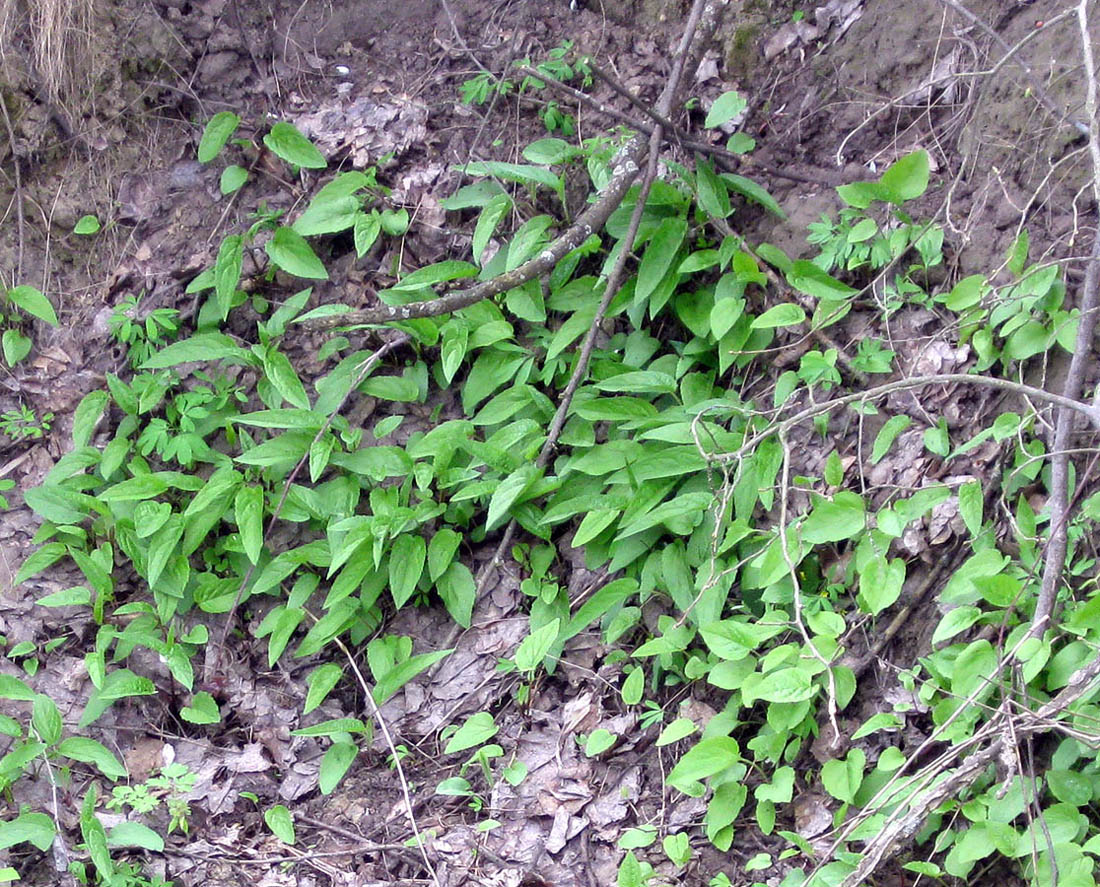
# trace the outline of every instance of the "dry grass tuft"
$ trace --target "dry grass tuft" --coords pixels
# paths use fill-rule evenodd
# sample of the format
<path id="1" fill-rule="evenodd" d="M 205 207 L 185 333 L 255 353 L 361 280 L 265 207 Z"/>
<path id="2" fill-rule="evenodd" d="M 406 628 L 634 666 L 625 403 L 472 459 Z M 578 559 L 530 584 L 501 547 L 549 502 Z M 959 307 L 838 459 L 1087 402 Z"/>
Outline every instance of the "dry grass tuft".
<path id="1" fill-rule="evenodd" d="M 52 101 L 62 105 L 69 104 L 77 93 L 86 88 L 91 65 L 93 0 L 0 0 L 0 61 L 9 63 L 13 54 L 31 69 L 32 77 Z"/>

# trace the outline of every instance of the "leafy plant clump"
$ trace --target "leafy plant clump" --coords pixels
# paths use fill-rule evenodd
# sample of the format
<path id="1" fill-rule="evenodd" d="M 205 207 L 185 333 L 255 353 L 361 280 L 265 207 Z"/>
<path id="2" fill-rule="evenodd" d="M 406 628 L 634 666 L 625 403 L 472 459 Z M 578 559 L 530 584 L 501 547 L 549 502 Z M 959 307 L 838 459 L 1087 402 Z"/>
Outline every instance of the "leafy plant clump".
<path id="1" fill-rule="evenodd" d="M 929 159 L 922 151 L 899 159 L 879 179 L 839 189 L 848 209 L 810 231 L 822 254 L 795 261 L 770 244 L 749 245 L 731 226 L 745 200 L 782 212 L 760 185 L 698 160 L 654 182 L 642 209 L 632 276 L 611 299 L 606 324 L 545 469 L 537 460 L 638 200 L 636 186 L 602 229 L 560 260 L 549 275 L 446 315 L 393 322 L 390 357 L 353 346 L 349 330 L 331 338 L 316 357 L 327 369 L 307 385 L 286 353 L 295 326 L 344 309 L 311 305 L 311 288 L 269 301 L 242 288 L 242 249 L 262 245 L 273 271 L 310 281 L 327 278 L 323 254 L 341 234 L 361 256 L 380 238 L 403 236 L 410 220 L 386 203 L 374 171 L 336 173 L 290 225 L 272 215 L 222 240 L 215 264 L 188 286 L 203 302 L 192 331 L 170 313 L 139 315 L 136 301 L 116 315 L 115 334 L 130 350 L 135 373 L 85 397 L 74 415 L 73 447 L 25 500 L 44 521 L 18 583 L 67 557 L 86 582 L 40 600 L 45 606 L 88 606 L 98 630 L 86 660 L 94 688 L 77 723 L 83 731 L 117 701 L 154 693 L 153 683 L 126 666 L 138 647 L 157 653 L 188 700 L 179 716 L 197 726 L 221 721 L 217 701 L 195 686 L 194 662 L 211 639 L 201 614 L 232 614 L 239 605 L 264 612 L 256 635 L 266 639 L 268 659 L 332 654 L 309 678 L 308 715 L 345 679 L 338 641 L 364 645 L 378 705 L 451 651 L 414 651 L 411 639 L 384 634 L 387 617 L 403 607 L 440 603 L 459 626 L 470 626 L 479 587 L 463 555 L 515 522 L 524 538 L 512 553 L 524 565 L 529 634 L 503 667 L 521 675 L 520 699 L 580 631 L 599 630 L 622 668 L 621 699 L 682 753 L 665 780 L 675 791 L 708 798 L 702 832 L 723 851 L 746 824 L 786 839 L 779 857 L 754 858 L 750 870 L 782 872 L 784 885 L 840 883 L 858 869 L 862 846 L 924 797 L 922 758 L 903 743 L 903 728 L 919 723 L 940 750 L 962 751 L 998 727 L 1003 699 L 1049 699 L 1094 654 L 1096 597 L 1064 590 L 1062 627 L 1031 635 L 1042 522 L 1025 488 L 1040 482 L 1044 453 L 1035 414 L 1004 413 L 974 439 L 957 442 L 943 421 L 919 429 L 925 450 L 949 464 L 989 440 L 1007 452 L 1004 477 L 936 482 L 879 495 L 833 450 L 818 476 L 791 476 L 791 427 L 771 412 L 784 406 L 827 435 L 830 417 L 858 420 L 881 411 L 877 389 L 846 396 L 838 348 L 811 349 L 763 395 L 756 387 L 782 334 L 824 330 L 866 301 L 861 274 L 893 268 L 881 312 L 916 303 L 941 309 L 978 356 L 977 370 L 1012 369 L 1074 338 L 1058 268 L 1028 266 L 1026 240 L 1014 248 L 1007 287 L 978 274 L 937 288 L 924 272 L 942 263 L 942 230 L 913 222 L 905 208 L 929 187 Z M 991 764 L 963 792 L 933 803 L 913 873 L 964 878 L 994 852 L 1016 862 L 1035 884 L 1048 883 L 1052 868 L 1087 885 L 1099 839 L 1086 813 L 1095 796 L 1097 757 L 1079 733 L 1062 739 L 1042 777 L 1006 777 Z M 389 306 L 434 299 L 435 289 L 507 274 L 548 247 L 557 221 L 536 211 L 538 191 L 563 194 L 565 166 L 577 165 L 597 194 L 610 180 L 614 145 L 546 138 L 526 147 L 523 163 L 480 162 L 463 168 L 474 180 L 447 201 L 447 209 L 476 215 L 469 256 L 399 273 L 378 296 Z M 898 678 L 909 696 L 863 721 L 825 764 L 809 763 L 809 744 L 857 698 L 861 679 L 848 657 L 855 625 L 872 634 L 898 606 L 910 569 L 895 543 L 947 502 L 957 507 L 969 552 L 938 598 L 946 610 L 927 656 Z M 0 697 L 30 705 L 30 719 L 4 715 L 3 729 L 18 742 L 0 775 L 12 783 L 33 760 L 92 762 L 109 780 L 125 774 L 106 750 L 79 736 L 64 738 L 53 704 L 16 678 L 3 678 Z M 483 711 L 448 734 L 447 753 L 473 752 L 460 773 L 438 788 L 483 809 L 474 778 L 522 780 L 523 770 L 505 761 L 492 715 Z M 331 793 L 371 736 L 371 723 L 345 717 L 296 731 L 328 740 L 318 787 Z M 791 826 L 789 804 L 809 787 L 827 796 L 836 846 L 828 860 Z M 92 787 L 85 797 L 80 822 L 87 855 L 102 881 L 117 877 Z M 578 605 L 556 569 L 569 545 L 612 578 Z M 325 159 L 290 123 L 274 124 L 265 148 L 297 168 L 324 169 Z M 48 814 L 30 811 L 0 824 L 0 843 L 49 847 L 57 828 Z M 666 710 L 669 689 L 689 686 L 721 697 L 722 711 L 703 725 Z M 1100 511 L 1091 498 L 1071 527 L 1070 574 L 1083 576 L 1093 564 L 1083 540 Z M 625 834 L 620 884 L 645 884 L 653 868 L 633 855 L 658 835 Z M 993 483 L 1013 509 L 1013 551 L 1001 551 L 986 501 Z M 198 158 L 211 162 L 229 141 L 240 119 L 219 113 L 205 129 Z M 892 373 L 894 354 L 871 338 L 850 361 L 861 373 Z M 884 414 L 869 460 L 880 462 L 915 420 Z M 339 410 L 360 395 L 388 405 L 369 428 L 353 427 Z M 692 856 L 686 834 L 664 836 L 662 852 L 677 867 Z M 609 749 L 615 738 L 596 731 L 583 739 L 589 755 Z M 1097 712 L 1086 696 L 1072 709 L 1080 732 Z M 230 316 L 252 327 L 247 342 L 222 331 Z M 410 422 L 407 406 L 435 408 L 429 427 Z M 137 809 L 144 796 L 132 786 L 111 801 Z M 293 840 L 287 816 L 273 810 L 268 824 Z M 455 414 L 441 415 L 445 392 L 454 392 Z M 186 831 L 187 813 L 177 808 L 172 824 Z M 102 424 L 110 439 L 91 444 Z"/>

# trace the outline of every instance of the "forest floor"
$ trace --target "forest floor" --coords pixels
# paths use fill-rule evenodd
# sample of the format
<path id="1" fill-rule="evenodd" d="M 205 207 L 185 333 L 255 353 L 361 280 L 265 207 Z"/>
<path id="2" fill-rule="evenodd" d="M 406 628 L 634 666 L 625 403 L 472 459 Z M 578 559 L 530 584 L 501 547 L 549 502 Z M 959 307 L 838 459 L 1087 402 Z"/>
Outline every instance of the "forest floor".
<path id="1" fill-rule="evenodd" d="M 216 261 L 220 239 L 276 212 L 294 214 L 317 186 L 308 170 L 296 178 L 231 143 L 217 163 L 198 163 L 195 152 L 206 120 L 225 110 L 243 119 L 236 136 L 257 142 L 274 120 L 291 121 L 322 150 L 331 170 L 376 167 L 391 206 L 408 209 L 410 232 L 361 258 L 337 247 L 311 302 L 369 305 L 377 276 L 465 256 L 474 219 L 441 204 L 468 180 L 457 168 L 475 159 L 517 160 L 524 146 L 548 133 L 540 114 L 550 97 L 575 118 L 579 139 L 611 131 L 618 123 L 551 92 L 466 105 L 460 89 L 483 70 L 506 73 L 517 59 L 543 60 L 566 42 L 600 61 L 627 88 L 651 103 L 664 84 L 683 18 L 629 25 L 592 0 L 577 9 L 556 0 L 301 3 L 215 0 L 124 0 L 99 16 L 83 74 L 52 106 L 25 70 L 0 88 L 12 111 L 10 140 L 0 129 L 0 284 L 36 286 L 56 305 L 59 324 L 34 324 L 32 352 L 0 378 L 0 480 L 15 481 L 0 517 L 0 635 L 21 655 L 0 660 L 0 671 L 23 677 L 74 723 L 89 689 L 84 657 L 99 628 L 86 607 L 44 608 L 36 600 L 84 581 L 75 567 L 60 564 L 15 587 L 40 521 L 22 499 L 72 447 L 74 409 L 112 374 L 129 376 L 128 352 L 112 333 L 112 316 L 137 299 L 136 316 L 172 307 L 190 324 L 200 304 L 187 284 Z M 230 664 L 194 685 L 218 699 L 223 721 L 210 729 L 180 720 L 181 692 L 155 654 L 136 649 L 127 667 L 154 680 L 158 694 L 111 707 L 94 732 L 140 782 L 169 761 L 185 764 L 197 779 L 186 793 L 190 827 L 146 860 L 146 871 L 182 885 L 352 885 L 428 883 L 419 852 L 408 848 L 410 811 L 428 832 L 438 884 L 589 886 L 616 883 L 625 834 L 672 833 L 698 825 L 707 805 L 663 785 L 676 757 L 621 699 L 602 664 L 610 649 L 595 631 L 577 636 L 562 669 L 542 679 L 523 707 L 511 701 L 516 680 L 495 667 L 525 636 L 525 622 L 510 617 L 523 572 L 513 565 L 477 612 L 450 659 L 412 681 L 381 708 L 415 790 L 406 796 L 381 734 L 331 795 L 316 791 L 323 745 L 295 731 L 318 656 L 268 665 L 266 641 L 254 636 L 267 610 L 246 606 L 229 636 Z M 735 218 L 749 243 L 769 242 L 795 259 L 813 254 L 806 227 L 843 208 L 835 186 L 874 178 L 902 155 L 927 150 L 936 186 L 906 211 L 943 226 L 945 262 L 930 275 L 931 286 L 1002 268 L 1025 227 L 1033 261 L 1063 262 L 1071 294 L 1083 276 L 1092 181 L 1080 134 L 1037 101 L 1025 75 L 1009 61 L 993 78 L 978 77 L 1017 43 L 1056 107 L 1079 107 L 1071 30 L 1054 0 L 973 2 L 974 23 L 945 2 L 833 0 L 817 8 L 777 0 L 730 11 L 721 49 L 710 52 L 689 91 L 701 101 L 676 120 L 697 134 L 709 103 L 734 88 L 748 100 L 736 127 L 757 142 L 742 171 L 772 194 L 787 218 L 750 206 Z M 887 343 L 906 373 L 962 372 L 975 361 L 973 348 L 951 344 L 935 305 L 879 311 L 872 300 L 827 333 L 849 358 L 866 338 Z M 442 728 L 492 709 L 505 758 L 524 760 L 529 776 L 519 789 L 488 786 L 479 810 L 468 798 L 433 795 L 434 786 L 457 773 L 465 756 L 443 756 Z M 781 881 L 782 869 L 746 874 L 744 862 L 783 849 L 783 840 L 747 822 L 727 853 L 694 834 L 691 864 L 679 869 L 652 847 L 656 871 L 684 887 L 708 884 L 723 871 L 736 883 Z M 922 397 L 898 394 L 892 407 L 946 417 L 952 438 L 967 441 L 1014 401 L 992 390 L 944 386 Z M 956 513 L 939 513 L 903 543 L 913 587 L 958 557 L 962 523 Z M 830 450 L 851 457 L 875 438 L 866 428 L 797 431 L 801 474 L 818 475 Z M 912 488 L 946 470 L 913 437 L 874 470 L 873 483 Z M 927 652 L 941 613 L 931 602 L 915 610 L 881 656 L 902 671 Z M 439 607 L 399 610 L 384 631 L 414 639 L 417 653 L 452 635 L 450 616 Z M 1 804 L 54 810 L 76 834 L 80 793 L 26 780 Z M 778 827 L 809 834 L 832 815 L 817 787 L 800 784 Z M 283 349 L 307 386 L 328 370 L 319 355 L 330 333 L 291 331 Z M 815 343 L 792 335 L 742 385 L 764 392 Z M 851 729 L 890 702 L 899 685 L 884 666 L 840 728 Z M 60 883 L 57 855 L 0 850 L 28 884 Z M 263 811 L 278 802 L 293 813 L 298 842 L 290 848 L 265 828 Z M 611 754 L 588 758 L 572 736 L 600 727 L 624 738 Z M 334 695 L 322 708 L 327 718 L 370 716 L 354 686 Z M 1026 382 L 1060 392 L 1064 358 L 1029 364 Z M 556 567 L 561 586 L 581 590 L 594 576 L 582 559 L 563 558 Z M 227 160 L 249 168 L 249 182 L 230 199 L 218 187 Z M 431 428 L 436 404 L 407 406 L 404 433 Z M 966 469 L 981 480 L 999 465 L 993 449 L 976 448 Z M 492 557 L 499 535 L 463 548 L 474 573 Z M 251 291 L 277 303 L 298 289 L 278 276 Z M 701 690 L 686 697 L 703 723 L 722 703 Z M 638 113 L 598 81 L 589 91 L 626 114 Z M 379 407 L 364 396 L 348 418 L 361 426 Z M 672 142 L 664 158 L 689 164 L 693 156 Z M 102 225 L 92 236 L 73 233 L 88 214 Z M 212 638 L 221 635 L 227 616 L 205 614 Z M 1004 882 L 1014 877 L 998 867 L 983 877 Z M 116 585 L 116 601 L 127 601 L 126 578 Z M 150 820 L 163 831 L 168 813 Z"/>

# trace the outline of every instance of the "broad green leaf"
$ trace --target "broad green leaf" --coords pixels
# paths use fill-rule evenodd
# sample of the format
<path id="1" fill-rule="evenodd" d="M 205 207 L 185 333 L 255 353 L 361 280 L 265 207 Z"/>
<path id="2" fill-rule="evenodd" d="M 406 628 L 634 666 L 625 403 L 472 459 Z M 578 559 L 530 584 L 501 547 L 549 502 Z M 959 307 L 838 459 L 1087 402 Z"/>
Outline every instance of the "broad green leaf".
<path id="1" fill-rule="evenodd" d="M 208 122 L 204 128 L 197 151 L 197 159 L 204 164 L 215 158 L 232 135 L 240 123 L 240 116 L 227 110 L 215 114 Z"/>
<path id="2" fill-rule="evenodd" d="M 865 506 L 863 498 L 853 492 L 841 490 L 830 499 L 816 497 L 814 509 L 801 525 L 801 537 L 803 541 L 814 545 L 831 542 L 837 542 L 853 538 L 864 529 L 866 521 Z"/>
<path id="3" fill-rule="evenodd" d="M 521 184 L 534 184 L 546 186 L 556 191 L 561 189 L 561 178 L 549 170 L 539 166 L 493 161 L 482 161 L 467 164 L 459 169 L 470 175 L 489 176 L 503 180 L 517 182 Z"/>
<path id="4" fill-rule="evenodd" d="M 685 753 L 666 778 L 666 783 L 682 790 L 691 783 L 698 782 L 737 764 L 741 761 L 739 744 L 733 738 L 725 736 L 715 736 L 701 740 Z"/>
<path id="5" fill-rule="evenodd" d="M 183 363 L 194 362 L 209 362 L 228 358 L 236 363 L 250 364 L 254 362 L 250 352 L 241 347 L 230 337 L 221 333 L 201 333 L 186 339 L 167 345 L 159 350 L 141 365 L 141 369 L 159 369 L 173 367 Z"/>
<path id="6" fill-rule="evenodd" d="M 219 180 L 219 189 L 223 195 L 228 195 L 240 189 L 246 182 L 248 178 L 248 173 L 246 169 L 236 164 L 231 164 L 224 169 L 221 174 Z"/>
<path id="7" fill-rule="evenodd" d="M 753 320 L 750 326 L 754 329 L 768 329 L 796 325 L 803 322 L 806 316 L 803 307 L 793 303 L 785 303 L 772 307 Z"/>
<path id="8" fill-rule="evenodd" d="M 822 785 L 831 796 L 846 803 L 854 803 L 855 797 L 863 779 L 863 773 L 866 762 L 866 755 L 860 748 L 852 748 L 844 760 L 829 760 L 823 765 L 821 773 Z"/>
<path id="9" fill-rule="evenodd" d="M 490 500 L 487 515 L 486 530 L 491 531 L 502 524 L 508 515 L 509 511 L 541 473 L 540 469 L 532 462 L 528 462 L 507 476 L 499 483 Z"/>
<path id="10" fill-rule="evenodd" d="M 697 728 L 696 724 L 688 718 L 680 717 L 668 724 L 661 732 L 656 742 L 656 746 L 659 747 L 673 743 L 685 738 L 696 732 Z"/>
<path id="11" fill-rule="evenodd" d="M 902 203 L 920 197 L 928 187 L 930 170 L 929 155 L 925 150 L 918 150 L 900 158 L 885 170 L 880 179 L 880 184 L 885 188 L 891 202 Z"/>
<path id="12" fill-rule="evenodd" d="M 959 512 L 971 536 L 977 537 L 981 530 L 983 518 L 984 498 L 981 482 L 975 480 L 963 484 L 958 490 Z"/>
<path id="13" fill-rule="evenodd" d="M 31 725 L 33 729 L 41 741 L 52 746 L 60 741 L 62 729 L 62 720 L 60 712 L 56 704 L 49 696 L 42 694 L 37 694 L 33 701 Z"/>
<path id="14" fill-rule="evenodd" d="M 395 666 L 391 669 L 376 682 L 372 695 L 377 705 L 382 705 L 409 681 L 416 676 L 453 652 L 453 648 L 421 654 L 411 657 Z"/>
<path id="15" fill-rule="evenodd" d="M 310 410 L 310 402 L 304 386 L 289 359 L 272 345 L 263 351 L 262 362 L 266 377 L 286 402 L 297 408 L 303 410 Z"/>
<path id="16" fill-rule="evenodd" d="M 163 837 L 155 831 L 142 823 L 133 821 L 123 821 L 112 827 L 107 834 L 107 845 L 113 848 L 133 847 L 159 853 L 163 852 L 165 844 Z"/>
<path id="17" fill-rule="evenodd" d="M 234 499 L 234 517 L 245 553 L 252 565 L 258 564 L 263 545 L 263 516 L 264 494 L 261 485 L 246 485 L 239 488 Z"/>
<path id="18" fill-rule="evenodd" d="M 13 586 L 18 586 L 28 579 L 55 563 L 67 553 L 66 546 L 58 542 L 51 542 L 43 545 L 29 555 L 20 567 L 13 582 Z"/>
<path id="19" fill-rule="evenodd" d="M 629 672 L 620 689 L 620 693 L 623 703 L 628 706 L 634 706 L 640 703 L 644 693 L 645 683 L 645 669 L 639 664 Z"/>
<path id="20" fill-rule="evenodd" d="M 448 260 L 420 268 L 404 276 L 399 283 L 390 288 L 387 292 L 415 291 L 441 283 L 477 276 L 478 268 L 470 263 L 457 260 Z"/>
<path id="21" fill-rule="evenodd" d="M 377 240 L 381 232 L 381 225 L 380 216 L 375 212 L 368 214 L 360 212 L 356 217 L 353 228 L 353 237 L 357 258 L 362 258 L 371 248 Z M 320 306 L 316 311 L 329 306 Z"/>
<path id="22" fill-rule="evenodd" d="M 398 537 L 391 550 L 389 562 L 389 577 L 390 589 L 395 608 L 400 609 L 412 596 L 422 575 L 426 559 L 426 544 L 422 536 L 412 533 L 407 533 Z"/>
<path id="23" fill-rule="evenodd" d="M 34 701 L 36 694 L 24 682 L 19 679 L 7 674 L 0 674 L 0 698 L 17 701 Z"/>
<path id="24" fill-rule="evenodd" d="M 434 534 L 428 547 L 427 558 L 430 579 L 434 582 L 445 572 L 453 561 L 462 537 L 450 527 L 443 527 Z"/>
<path id="25" fill-rule="evenodd" d="M 696 188 L 700 206 L 711 218 L 724 219 L 729 216 L 732 210 L 726 185 L 723 179 L 715 172 L 712 164 L 696 154 Z M 685 268 L 681 267 L 681 273 Z"/>
<path id="26" fill-rule="evenodd" d="M 786 667 L 764 674 L 753 674 L 742 684 L 742 696 L 746 705 L 761 699 L 768 702 L 789 703 L 803 702 L 816 696 L 817 690 L 812 684 L 810 673 L 799 667 Z"/>
<path id="27" fill-rule="evenodd" d="M 23 843 L 31 844 L 43 852 L 48 851 L 54 841 L 56 830 L 53 820 L 44 813 L 25 812 L 11 820 L 0 822 L 0 850 L 5 850 Z"/>
<path id="28" fill-rule="evenodd" d="M 555 618 L 523 639 L 516 651 L 514 658 L 517 669 L 523 674 L 528 675 L 534 672 L 543 662 L 558 637 L 561 619 Z"/>
<path id="29" fill-rule="evenodd" d="M 198 725 L 206 725 L 220 722 L 221 716 L 217 703 L 211 694 L 205 690 L 193 693 L 190 706 L 183 706 L 180 711 L 180 717 L 187 722 Z"/>
<path id="30" fill-rule="evenodd" d="M 274 835 L 285 844 L 292 845 L 296 842 L 295 832 L 292 815 L 285 805 L 279 804 L 272 807 L 265 811 L 264 816 L 265 822 Z"/>
<path id="31" fill-rule="evenodd" d="M 23 311 L 55 327 L 59 324 L 54 308 L 47 298 L 37 289 L 28 285 L 21 285 L 8 290 L 7 296 L 10 301 Z"/>
<path id="32" fill-rule="evenodd" d="M 725 173 L 720 176 L 729 189 L 760 205 L 780 219 L 786 219 L 786 215 L 778 203 L 766 189 L 751 179 L 733 173 Z"/>
<path id="33" fill-rule="evenodd" d="M 981 609 L 972 605 L 965 605 L 950 610 L 940 620 L 932 636 L 931 643 L 935 645 L 951 638 L 966 630 L 976 623 L 983 615 Z"/>
<path id="34" fill-rule="evenodd" d="M 109 487 L 98 495 L 102 502 L 127 502 L 144 500 L 154 498 L 165 492 L 169 485 L 164 478 L 155 474 L 143 474 Z"/>
<path id="35" fill-rule="evenodd" d="M 464 628 L 469 628 L 477 589 L 475 579 L 467 566 L 458 561 L 453 561 L 436 582 L 436 587 L 451 617 Z"/>
<path id="36" fill-rule="evenodd" d="M 77 235 L 81 235 L 85 236 L 94 234 L 101 230 L 101 223 L 95 215 L 88 214 L 81 217 L 74 226 L 73 233 Z"/>
<path id="37" fill-rule="evenodd" d="M 498 727 L 491 713 L 482 711 L 468 717 L 461 727 L 451 735 L 444 749 L 444 754 L 450 754 L 463 751 L 483 744 L 497 734 Z"/>
<path id="38" fill-rule="evenodd" d="M 109 401 L 109 394 L 105 391 L 101 389 L 90 392 L 81 399 L 74 412 L 72 433 L 74 449 L 86 446 L 90 441 L 95 428 Z"/>
<path id="39" fill-rule="evenodd" d="M 322 759 L 318 780 L 318 786 L 323 795 L 327 795 L 332 793 L 348 770 L 358 754 L 358 746 L 353 743 L 340 741 L 333 743 L 327 750 Z"/>
<path id="40" fill-rule="evenodd" d="M 367 732 L 368 728 L 360 719 L 352 718 L 336 718 L 306 727 L 293 730 L 290 735 L 307 737 L 322 736 L 330 737 L 345 733 L 360 733 Z"/>
<path id="41" fill-rule="evenodd" d="M 220 245 L 214 268 L 215 298 L 220 319 L 224 321 L 228 316 L 240 277 L 243 258 L 243 237 L 239 235 L 225 236 Z"/>
<path id="42" fill-rule="evenodd" d="M 65 739 L 57 746 L 56 751 L 59 755 L 79 762 L 94 764 L 102 774 L 113 781 L 127 777 L 127 770 L 118 760 L 113 753 L 100 743 L 90 738 L 73 736 Z"/>
<path id="43" fill-rule="evenodd" d="M 890 418 L 882 427 L 877 434 L 872 448 L 871 461 L 873 465 L 881 461 L 899 435 L 908 428 L 912 421 L 908 415 L 898 415 Z"/>
<path id="44" fill-rule="evenodd" d="M 293 229 L 286 227 L 279 227 L 265 246 L 265 250 L 274 264 L 288 273 L 302 278 L 328 280 L 328 272 L 305 239 Z"/>
<path id="45" fill-rule="evenodd" d="M 273 125 L 269 133 L 264 136 L 264 144 L 274 153 L 287 162 L 296 166 L 321 170 L 327 166 L 327 161 L 317 148 L 292 124 L 285 122 L 279 122 Z"/>
<path id="46" fill-rule="evenodd" d="M 472 239 L 472 249 L 474 260 L 480 265 L 484 266 L 484 253 L 500 222 L 511 208 L 513 204 L 512 200 L 507 194 L 497 193 L 483 208 L 476 223 Z"/>
<path id="47" fill-rule="evenodd" d="M 705 128 L 713 128 L 718 127 L 728 122 L 741 113 L 747 108 L 747 102 L 742 95 L 733 89 L 724 93 L 716 99 L 707 114 L 704 124 Z"/>
<path id="48" fill-rule="evenodd" d="M 9 367 L 14 367 L 28 355 L 33 345 L 32 340 L 17 329 L 9 328 L 3 332 L 0 342 L 3 352 L 5 361 Z"/>
<path id="49" fill-rule="evenodd" d="M 662 220 L 650 239 L 639 265 L 634 295 L 635 303 L 643 302 L 651 296 L 669 271 L 684 241 L 687 231 L 687 221 L 677 217 Z"/>
<path id="50" fill-rule="evenodd" d="M 323 664 L 312 671 L 307 679 L 307 696 L 303 708 L 302 715 L 307 714 L 321 704 L 343 676 L 343 670 L 338 664 L 330 662 Z"/>

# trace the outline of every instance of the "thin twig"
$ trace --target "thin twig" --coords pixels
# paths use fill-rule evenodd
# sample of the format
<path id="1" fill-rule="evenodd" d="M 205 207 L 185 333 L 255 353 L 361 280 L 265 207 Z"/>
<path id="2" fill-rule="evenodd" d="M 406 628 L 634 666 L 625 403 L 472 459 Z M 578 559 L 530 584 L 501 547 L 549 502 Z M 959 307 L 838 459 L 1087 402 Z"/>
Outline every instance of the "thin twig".
<path id="1" fill-rule="evenodd" d="M 0 108 L 8 135 L 12 153 L 14 173 L 14 197 L 16 206 L 18 241 L 17 258 L 14 277 L 12 282 L 13 286 L 20 284 L 22 280 L 22 275 L 25 239 L 24 228 L 25 224 L 21 178 L 20 161 L 13 128 L 5 99 L 0 93 Z"/>
<path id="2" fill-rule="evenodd" d="M 1070 410 L 1064 407 L 1058 411 L 1052 449 L 1050 494 L 1048 500 L 1050 514 L 1049 535 L 1045 550 L 1043 572 L 1030 635 L 1041 636 L 1053 618 L 1058 589 L 1068 550 L 1068 487 L 1070 439 L 1074 431 L 1074 416 Z M 1094 234 L 1093 248 L 1084 283 L 1075 345 L 1062 392 L 1065 398 L 1075 401 L 1080 397 L 1084 384 L 1086 366 L 1093 360 L 1092 344 L 1100 305 L 1100 228 Z M 1096 118 L 1098 101 L 1095 66 L 1088 27 L 1087 0 L 1080 0 L 1077 11 L 1085 73 L 1086 97 L 1090 155 L 1092 159 L 1094 196 L 1100 210 L 1100 126 Z"/>

